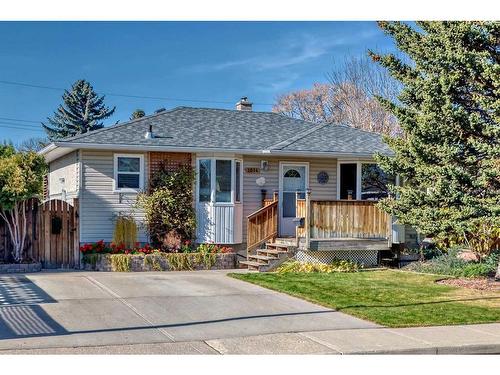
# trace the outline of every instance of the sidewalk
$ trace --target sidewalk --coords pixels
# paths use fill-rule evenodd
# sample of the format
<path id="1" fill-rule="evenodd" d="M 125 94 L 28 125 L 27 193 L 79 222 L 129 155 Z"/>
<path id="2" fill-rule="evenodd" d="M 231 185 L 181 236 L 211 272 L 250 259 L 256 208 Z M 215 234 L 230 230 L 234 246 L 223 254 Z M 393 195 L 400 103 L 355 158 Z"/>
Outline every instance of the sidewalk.
<path id="1" fill-rule="evenodd" d="M 11 350 L 0 351 L 0 354 L 491 354 L 500 354 L 500 323 L 476 325 L 409 328 L 392 329 L 388 328 L 371 328 L 274 334 L 200 341 L 105 346 Z"/>
<path id="2" fill-rule="evenodd" d="M 223 354 L 319 354 L 323 353 L 334 354 L 485 354 L 500 353 L 500 323 L 491 324 L 458 326 L 403 328 L 396 329 L 386 328 L 370 328 L 293 333 L 207 341 L 207 344 Z"/>

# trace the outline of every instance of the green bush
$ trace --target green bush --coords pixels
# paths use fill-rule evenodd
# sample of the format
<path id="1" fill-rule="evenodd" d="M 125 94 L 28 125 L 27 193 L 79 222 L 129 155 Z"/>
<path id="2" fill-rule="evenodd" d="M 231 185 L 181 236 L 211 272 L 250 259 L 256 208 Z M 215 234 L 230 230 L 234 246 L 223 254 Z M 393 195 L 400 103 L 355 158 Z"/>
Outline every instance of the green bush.
<path id="1" fill-rule="evenodd" d="M 459 249 L 455 249 L 451 249 L 445 254 L 424 262 L 416 262 L 404 267 L 404 269 L 417 272 L 446 275 L 469 278 L 487 276 L 495 271 L 498 265 L 499 253 L 493 253 L 486 257 L 481 262 L 467 261 L 457 257 Z"/>
<path id="2" fill-rule="evenodd" d="M 153 175 L 150 185 L 150 189 L 145 193 L 139 194 L 137 202 L 138 206 L 145 211 L 145 219 L 150 236 L 154 247 L 169 251 L 179 251 L 183 241 L 190 240 L 194 237 L 195 223 L 195 213 L 192 201 L 193 192 L 192 187 L 194 183 L 195 175 L 193 168 L 189 165 L 181 165 L 176 171 L 170 171 L 164 168 Z"/>
<path id="3" fill-rule="evenodd" d="M 277 272 L 281 274 L 286 273 L 322 273 L 345 272 L 357 272 L 359 269 L 359 265 L 353 262 L 345 260 L 335 260 L 333 263 L 327 264 L 307 262 L 291 261 L 286 262 L 277 269 Z"/>

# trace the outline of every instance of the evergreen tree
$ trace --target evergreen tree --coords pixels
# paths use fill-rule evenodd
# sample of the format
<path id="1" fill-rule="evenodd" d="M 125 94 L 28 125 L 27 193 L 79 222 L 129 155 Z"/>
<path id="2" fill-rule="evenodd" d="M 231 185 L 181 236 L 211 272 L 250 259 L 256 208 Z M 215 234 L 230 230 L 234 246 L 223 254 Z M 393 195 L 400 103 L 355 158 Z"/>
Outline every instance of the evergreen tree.
<path id="1" fill-rule="evenodd" d="M 144 117 L 145 115 L 145 111 L 141 109 L 136 109 L 132 114 L 130 118 L 130 120 L 132 120 Z"/>
<path id="2" fill-rule="evenodd" d="M 115 107 L 110 109 L 104 105 L 104 96 L 98 96 L 94 91 L 90 83 L 84 80 L 78 80 L 72 86 L 70 91 L 65 90 L 63 97 L 63 104 L 59 106 L 53 117 L 48 119 L 48 125 L 42 124 L 50 140 L 55 140 L 80 134 L 93 130 L 99 129 L 103 127 L 102 121 L 112 115 L 115 111 Z"/>
<path id="3" fill-rule="evenodd" d="M 399 138 L 384 138 L 396 155 L 392 157 L 377 156 L 384 171 L 402 177 L 405 185 L 391 189 L 397 198 L 388 198 L 381 203 L 381 207 L 394 216 L 402 223 L 412 225 L 422 234 L 433 236 L 447 244 L 451 242 L 465 243 L 481 256 L 499 247 L 500 227 L 500 22 L 417 22 L 417 28 L 401 22 L 380 22 L 379 26 L 394 40 L 396 45 L 409 59 L 401 59 L 392 54 L 379 54 L 369 51 L 371 58 L 388 69 L 391 75 L 403 84 L 403 89 L 396 103 L 379 97 L 380 102 L 395 115 L 404 131 L 404 135 Z"/>

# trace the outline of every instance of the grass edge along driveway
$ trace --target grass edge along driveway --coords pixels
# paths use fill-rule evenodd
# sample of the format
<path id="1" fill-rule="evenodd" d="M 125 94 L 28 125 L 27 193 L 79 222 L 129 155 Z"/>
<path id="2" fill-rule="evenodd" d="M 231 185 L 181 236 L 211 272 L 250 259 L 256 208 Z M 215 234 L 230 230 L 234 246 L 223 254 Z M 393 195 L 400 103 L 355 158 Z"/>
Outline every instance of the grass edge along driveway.
<path id="1" fill-rule="evenodd" d="M 437 284 L 435 281 L 446 277 L 391 270 L 349 273 L 290 273 L 286 274 L 262 273 L 228 274 L 231 277 L 284 293 L 389 327 L 402 327 L 483 323 L 500 322 L 500 293 L 474 290 Z"/>

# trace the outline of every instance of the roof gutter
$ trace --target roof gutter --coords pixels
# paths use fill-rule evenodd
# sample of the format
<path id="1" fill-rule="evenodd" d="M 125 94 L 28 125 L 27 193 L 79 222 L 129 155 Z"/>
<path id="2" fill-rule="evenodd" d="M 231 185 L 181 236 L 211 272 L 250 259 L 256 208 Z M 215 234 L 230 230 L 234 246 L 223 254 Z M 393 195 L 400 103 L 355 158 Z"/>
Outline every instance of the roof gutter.
<path id="1" fill-rule="evenodd" d="M 219 152 L 236 153 L 250 155 L 269 155 L 297 157 L 298 156 L 328 157 L 333 158 L 372 158 L 374 153 L 345 152 L 303 151 L 295 151 L 275 149 L 263 149 L 265 150 L 255 149 L 219 148 L 197 147 L 169 146 L 135 145 L 119 144 L 98 144 L 66 142 L 55 142 L 42 149 L 39 153 L 45 156 L 47 161 L 49 162 L 59 157 L 76 149 L 116 150 L 141 151 L 180 152 L 187 152 L 191 153 L 202 152 Z M 58 148 L 61 148 L 55 157 L 55 152 Z"/>

